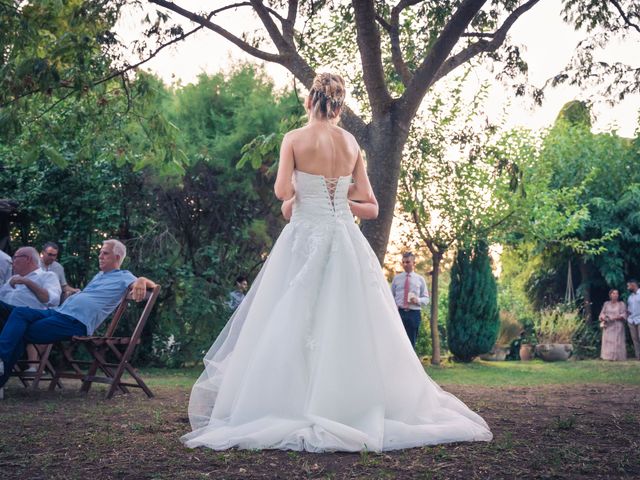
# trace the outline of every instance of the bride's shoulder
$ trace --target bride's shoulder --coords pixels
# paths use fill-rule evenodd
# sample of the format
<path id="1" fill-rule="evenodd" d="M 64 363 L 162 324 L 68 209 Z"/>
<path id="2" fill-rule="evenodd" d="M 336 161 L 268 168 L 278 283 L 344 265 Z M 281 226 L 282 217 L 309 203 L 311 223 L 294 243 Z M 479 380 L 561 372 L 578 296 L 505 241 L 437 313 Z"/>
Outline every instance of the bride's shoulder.
<path id="1" fill-rule="evenodd" d="M 290 141 L 294 141 L 296 140 L 304 137 L 307 132 L 308 134 L 309 127 L 305 125 L 305 126 L 288 131 L 283 137 Z"/>
<path id="2" fill-rule="evenodd" d="M 357 141 L 354 135 L 352 134 L 348 131 L 341 127 L 337 126 L 335 126 L 335 127 L 341 134 L 348 144 L 353 147 L 357 147 L 358 145 Z"/>

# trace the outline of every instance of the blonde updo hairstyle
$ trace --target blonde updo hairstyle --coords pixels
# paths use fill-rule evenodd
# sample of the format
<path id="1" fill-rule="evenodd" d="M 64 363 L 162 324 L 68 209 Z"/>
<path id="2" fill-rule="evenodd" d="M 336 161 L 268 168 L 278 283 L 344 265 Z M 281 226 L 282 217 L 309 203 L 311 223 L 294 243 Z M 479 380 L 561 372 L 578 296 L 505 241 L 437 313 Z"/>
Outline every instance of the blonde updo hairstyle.
<path id="1" fill-rule="evenodd" d="M 339 75 L 327 73 L 321 73 L 316 76 L 309 92 L 308 103 L 309 112 L 310 116 L 332 120 L 338 117 L 345 98 L 345 84 L 343 78 Z"/>

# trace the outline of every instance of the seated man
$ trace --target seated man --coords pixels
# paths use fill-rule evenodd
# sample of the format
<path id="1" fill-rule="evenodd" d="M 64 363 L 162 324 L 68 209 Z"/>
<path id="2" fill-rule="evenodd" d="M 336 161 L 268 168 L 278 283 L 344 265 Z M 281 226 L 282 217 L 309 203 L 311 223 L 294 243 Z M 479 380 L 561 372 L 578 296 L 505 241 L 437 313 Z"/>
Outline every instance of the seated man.
<path id="1" fill-rule="evenodd" d="M 120 241 L 111 239 L 104 242 L 99 255 L 99 265 L 100 271 L 83 290 L 73 295 L 59 307 L 46 310 L 34 309 L 26 307 L 13 307 L 0 301 L 0 319 L 7 318 L 0 334 L 0 389 L 4 386 L 14 365 L 24 350 L 25 343 L 46 344 L 69 339 L 74 336 L 91 335 L 118 305 L 125 292 L 131 286 L 133 299 L 139 301 L 144 299 L 147 288 L 155 288 L 155 283 L 143 277 L 137 278 L 128 271 L 118 269 L 126 255 L 126 248 Z"/>
<path id="2" fill-rule="evenodd" d="M 9 278 L 4 285 L 0 286 L 0 301 L 13 306 L 29 307 L 37 309 L 44 309 L 57 306 L 60 299 L 61 289 L 56 275 L 51 272 L 46 272 L 39 268 L 39 255 L 34 247 L 21 247 L 15 253 L 13 259 L 13 271 L 14 275 Z"/>
<path id="3" fill-rule="evenodd" d="M 0 285 L 3 285 L 10 278 L 12 269 L 12 264 L 11 257 L 7 254 L 4 251 L 0 250 Z"/>
<path id="4" fill-rule="evenodd" d="M 0 286 L 0 301 L 12 306 L 29 307 L 37 309 L 43 309 L 58 306 L 61 296 L 61 289 L 56 273 L 44 271 L 39 267 L 40 258 L 35 248 L 31 247 L 22 247 L 15 252 L 13 263 L 13 274 L 4 285 Z M 27 352 L 30 367 L 26 371 L 32 373 L 37 370 L 35 366 L 38 360 L 38 354 L 36 348 L 32 345 L 28 345 Z"/>
<path id="5" fill-rule="evenodd" d="M 69 285 L 66 279 L 64 268 L 57 260 L 59 252 L 59 248 L 57 244 L 53 242 L 46 242 L 43 247 L 40 257 L 40 268 L 45 271 L 52 272 L 57 275 L 63 294 L 63 299 L 79 291 L 79 290 Z"/>

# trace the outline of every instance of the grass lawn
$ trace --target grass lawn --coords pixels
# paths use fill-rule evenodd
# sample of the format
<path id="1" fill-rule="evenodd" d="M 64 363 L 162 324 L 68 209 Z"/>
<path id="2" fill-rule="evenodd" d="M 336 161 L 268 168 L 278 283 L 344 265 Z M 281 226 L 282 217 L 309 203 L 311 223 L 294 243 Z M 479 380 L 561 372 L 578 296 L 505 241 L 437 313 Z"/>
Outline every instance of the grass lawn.
<path id="1" fill-rule="evenodd" d="M 586 360 L 548 363 L 541 360 L 534 360 L 529 362 L 511 361 L 496 362 L 476 361 L 469 364 L 463 364 L 447 362 L 440 366 L 426 365 L 426 371 L 435 382 L 445 384 L 500 386 L 524 386 L 597 383 L 640 385 L 640 362 L 634 360 L 623 362 L 610 362 L 599 360 Z"/>
<path id="2" fill-rule="evenodd" d="M 526 362 L 515 361 L 493 362 L 477 360 L 468 364 L 445 362 L 440 366 L 425 365 L 425 369 L 431 378 L 439 384 L 448 385 L 520 386 L 575 384 L 599 384 L 606 383 L 613 384 L 640 385 L 640 362 L 632 360 L 624 362 L 608 362 L 600 360 L 586 360 L 549 363 L 538 360 Z M 201 367 L 185 369 L 143 369 L 143 376 L 149 379 L 148 384 L 158 386 L 191 387 L 201 372 Z"/>
<path id="3" fill-rule="evenodd" d="M 306 452 L 188 449 L 179 442 L 180 437 L 190 431 L 187 413 L 190 389 L 201 368 L 178 370 L 143 369 L 142 374 L 156 395 L 150 400 L 138 390 L 105 401 L 103 385 L 95 386 L 86 396 L 78 391 L 79 382 L 67 382 L 64 389 L 52 392 L 26 390 L 12 378 L 0 406 L 0 479 L 167 479 L 328 479 L 391 479 L 408 480 L 439 479 L 479 480 L 494 479 L 640 479 L 640 362 L 609 363 L 600 361 L 552 363 L 532 362 L 478 362 L 425 367 L 432 378 L 482 416 L 495 434 L 491 442 L 456 443 L 388 452 L 334 453 L 311 454 Z"/>

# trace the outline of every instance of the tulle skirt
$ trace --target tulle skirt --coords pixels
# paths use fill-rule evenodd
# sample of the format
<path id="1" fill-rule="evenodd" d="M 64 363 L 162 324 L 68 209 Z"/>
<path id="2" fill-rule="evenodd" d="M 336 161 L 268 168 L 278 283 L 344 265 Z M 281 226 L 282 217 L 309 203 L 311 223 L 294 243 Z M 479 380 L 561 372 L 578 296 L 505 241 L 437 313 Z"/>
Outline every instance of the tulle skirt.
<path id="1" fill-rule="evenodd" d="M 485 421 L 454 396 L 444 391 L 428 377 L 408 340 L 388 285 L 372 250 L 353 220 L 337 219 L 333 222 L 295 221 L 286 226 L 246 297 L 204 358 L 205 369 L 193 388 L 189 405 L 189 415 L 193 431 L 181 438 L 188 447 L 204 446 L 218 450 L 231 448 L 304 450 L 312 452 L 335 451 L 381 451 L 460 441 L 490 441 L 492 435 Z"/>

